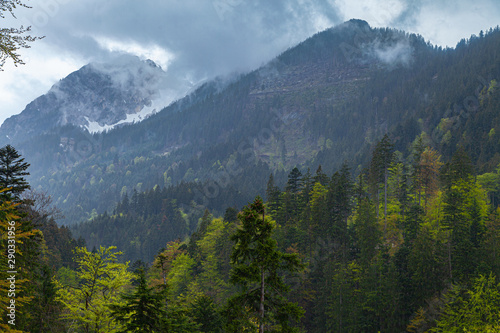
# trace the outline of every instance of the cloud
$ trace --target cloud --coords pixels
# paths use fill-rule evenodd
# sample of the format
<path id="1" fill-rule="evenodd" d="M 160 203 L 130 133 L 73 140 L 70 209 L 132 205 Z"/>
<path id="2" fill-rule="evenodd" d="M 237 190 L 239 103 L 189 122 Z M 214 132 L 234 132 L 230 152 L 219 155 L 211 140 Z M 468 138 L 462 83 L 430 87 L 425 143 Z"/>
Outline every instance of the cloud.
<path id="1" fill-rule="evenodd" d="M 154 0 L 145 1 L 127 0 L 84 0 L 80 1 L 58 0 L 39 0 L 30 3 L 34 8 L 19 10 L 15 24 L 32 25 L 35 34 L 46 36 L 44 40 L 33 45 L 34 51 L 43 43 L 45 47 L 51 49 L 54 57 L 53 62 L 64 62 L 66 54 L 82 60 L 75 63 L 77 67 L 92 61 L 107 61 L 124 52 L 136 55 L 142 58 L 150 58 L 166 70 L 172 81 L 171 86 L 176 85 L 185 90 L 191 85 L 212 77 L 251 70 L 263 64 L 285 50 L 317 32 L 340 22 L 340 18 L 333 2 L 297 0 L 268 1 L 218 0 L 207 1 L 191 0 L 176 1 Z M 10 114 L 19 113 L 29 100 L 16 110 L 7 110 Z M 38 72 L 41 68 L 29 66 L 32 72 Z M 61 78 L 69 74 L 57 72 Z M 44 85 L 45 91 L 51 86 Z"/>
<path id="2" fill-rule="evenodd" d="M 14 71 L 6 75 L 11 68 L 0 74 L 2 78 L 0 89 L 2 96 L 10 96 L 11 103 L 1 109 L 0 122 L 9 114 L 19 113 L 32 99 L 32 92 L 43 93 L 52 85 L 46 81 L 54 82 L 87 63 L 93 61 L 107 61 L 124 52 L 153 60 L 167 71 L 170 87 L 176 87 L 178 93 L 182 95 L 194 84 L 215 76 L 248 71 L 260 66 L 288 48 L 293 46 L 317 32 L 352 18 L 364 19 L 374 26 L 387 26 L 421 34 L 435 44 L 453 46 L 462 38 L 497 25 L 500 5 L 494 0 L 460 1 L 442 0 L 264 0 L 150 0 L 146 1 L 130 0 L 38 0 L 29 2 L 31 9 L 19 8 L 17 19 L 5 18 L 6 26 L 32 25 L 34 34 L 47 36 L 44 40 L 34 43 L 33 49 L 21 52 L 36 60 L 25 66 L 25 72 Z M 40 83 L 27 85 L 25 91 L 20 86 L 18 91 L 9 88 L 17 78 Z M 50 63 L 51 73 L 47 73 L 44 63 Z M 394 52 L 383 53 L 379 56 L 390 57 Z"/>
<path id="3" fill-rule="evenodd" d="M 419 34 L 435 45 L 453 47 L 463 38 L 468 38 L 473 34 L 478 34 L 480 30 L 487 30 L 500 24 L 500 3 L 496 0 L 477 0 L 473 2 L 468 0 L 389 0 L 385 1 L 377 0 L 338 0 L 336 3 L 344 19 L 355 18 L 364 19 L 373 27 L 389 27 L 404 30 L 408 32 Z"/>
<path id="4" fill-rule="evenodd" d="M 392 22 L 403 14 L 408 6 L 406 2 L 402 0 L 388 0 L 384 1 L 370 0 L 339 0 L 337 4 L 344 18 L 358 18 L 366 21 L 373 27 L 384 27 L 391 26 Z"/>
<path id="5" fill-rule="evenodd" d="M 167 69 L 169 65 L 175 58 L 174 54 L 156 44 L 142 45 L 135 41 L 130 41 L 126 42 L 105 37 L 97 37 L 94 38 L 100 47 L 111 52 L 135 55 L 142 59 L 150 59 L 154 61 L 165 70 Z"/>
<path id="6" fill-rule="evenodd" d="M 0 123 L 10 116 L 17 113 L 21 112 L 28 103 L 48 91 L 48 89 L 62 78 L 85 64 L 85 60 L 80 58 L 76 55 L 62 52 L 56 52 L 49 46 L 41 42 L 34 47 L 23 52 L 23 59 L 26 64 L 21 66 L 15 67 L 10 63 L 6 64 L 3 72 L 0 72 L 0 95 L 2 98 L 2 106 L 0 109 Z"/>
<path id="7" fill-rule="evenodd" d="M 200 76 L 207 76 L 237 70 L 248 70 L 275 56 L 279 52 L 297 43 L 318 31 L 340 22 L 335 9 L 331 4 L 316 4 L 312 2 L 297 0 L 289 1 L 251 1 L 229 0 L 197 1 L 193 0 L 175 1 L 156 0 L 152 1 L 109 0 L 85 0 L 52 6 L 53 17 L 47 20 L 37 20 L 45 24 L 40 27 L 51 43 L 89 57 L 102 56 L 103 40 L 140 45 L 155 45 L 176 55 L 176 66 L 200 72 Z M 36 22 L 41 9 L 48 7 L 41 4 L 40 8 L 34 10 L 29 21 Z M 45 0 L 41 3 L 62 1 L 60 0 Z M 89 40 L 95 40 L 94 46 Z"/>
<path id="8" fill-rule="evenodd" d="M 454 1 L 445 0 L 436 2 L 430 1 L 426 2 L 415 15 L 413 27 L 407 29 L 418 32 L 434 44 L 439 45 L 453 47 L 463 38 L 468 38 L 473 34 L 478 35 L 481 30 L 485 31 L 500 24 L 500 3 L 495 0 L 486 0 L 473 2 L 469 1 Z"/>
<path id="9" fill-rule="evenodd" d="M 397 40 L 381 42 L 380 40 L 376 40 L 368 44 L 362 45 L 363 53 L 374 58 L 379 60 L 383 65 L 390 69 L 399 66 L 409 66 L 413 60 L 412 56 L 413 50 L 408 39 L 402 38 Z"/>

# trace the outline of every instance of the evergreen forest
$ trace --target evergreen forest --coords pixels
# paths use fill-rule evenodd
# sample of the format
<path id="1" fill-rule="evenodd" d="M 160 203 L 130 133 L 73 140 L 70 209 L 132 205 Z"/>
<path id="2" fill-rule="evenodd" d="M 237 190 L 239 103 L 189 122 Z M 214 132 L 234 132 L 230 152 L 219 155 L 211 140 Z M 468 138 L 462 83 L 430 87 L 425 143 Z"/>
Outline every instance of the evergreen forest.
<path id="1" fill-rule="evenodd" d="M 111 214 L 103 214 L 94 219 L 89 230 L 101 237 L 90 249 L 82 238 L 75 241 L 67 227 L 59 227 L 53 222 L 58 213 L 46 195 L 31 191 L 24 177 L 29 166 L 11 145 L 0 150 L 2 165 L 2 234 L 8 235 L 9 227 L 15 225 L 17 253 L 15 263 L 18 273 L 16 283 L 16 329 L 21 332 L 133 332 L 243 332 L 247 331 L 312 332 L 447 332 L 461 331 L 492 332 L 499 330 L 500 264 L 497 254 L 500 249 L 500 211 L 496 205 L 500 178 L 497 171 L 476 176 L 472 161 L 464 149 L 459 149 L 448 162 L 420 136 L 405 153 L 396 150 L 391 138 L 386 134 L 374 147 L 368 166 L 356 178 L 346 163 L 330 176 L 319 165 L 315 172 L 292 169 L 283 188 L 277 185 L 272 174 L 268 177 L 265 193 L 243 207 L 227 207 L 223 215 L 215 217 L 207 208 L 190 237 L 183 237 L 190 228 L 184 212 L 170 196 L 189 191 L 191 184 L 134 194 L 131 198 L 125 197 Z M 132 236 L 139 239 L 142 228 L 149 231 L 144 240 L 152 245 L 143 247 L 140 241 L 122 242 Z M 2 304 L 8 306 L 8 284 L 3 283 Z M 7 236 L 2 240 L 3 254 L 7 256 L 8 240 Z M 7 267 L 2 267 L 2 281 L 8 281 Z M 155 244 L 162 244 L 162 248 L 151 255 Z M 170 241 L 161 235 L 179 237 Z M 3 325 L 7 332 L 13 332 L 11 326 Z"/>

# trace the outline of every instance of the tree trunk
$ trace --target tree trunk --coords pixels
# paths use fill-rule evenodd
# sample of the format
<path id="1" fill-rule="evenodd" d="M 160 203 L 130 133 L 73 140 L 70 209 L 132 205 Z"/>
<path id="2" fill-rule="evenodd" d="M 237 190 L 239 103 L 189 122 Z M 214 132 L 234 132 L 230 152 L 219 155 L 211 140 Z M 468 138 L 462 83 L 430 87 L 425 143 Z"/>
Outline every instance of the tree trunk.
<path id="1" fill-rule="evenodd" d="M 450 235 L 450 239 L 448 243 L 448 256 L 449 266 L 450 276 L 450 280 L 453 281 L 452 269 L 452 265 L 451 248 L 451 237 Z"/>
<path id="2" fill-rule="evenodd" d="M 388 175 L 388 171 L 386 168 L 384 176 L 384 215 L 385 220 L 384 225 L 384 237 L 385 235 L 387 224 L 387 191 Z"/>
<path id="3" fill-rule="evenodd" d="M 265 272 L 263 268 L 261 268 L 261 290 L 260 305 L 259 310 L 260 318 L 259 333 L 264 333 L 264 317 L 265 311 L 264 307 L 265 293 L 265 284 L 264 280 L 265 276 Z"/>
<path id="4" fill-rule="evenodd" d="M 342 279 L 340 285 L 339 302 L 340 306 L 339 319 L 339 332 L 342 332 L 342 308 L 343 304 L 342 299 L 342 283 L 344 278 L 342 275 Z"/>

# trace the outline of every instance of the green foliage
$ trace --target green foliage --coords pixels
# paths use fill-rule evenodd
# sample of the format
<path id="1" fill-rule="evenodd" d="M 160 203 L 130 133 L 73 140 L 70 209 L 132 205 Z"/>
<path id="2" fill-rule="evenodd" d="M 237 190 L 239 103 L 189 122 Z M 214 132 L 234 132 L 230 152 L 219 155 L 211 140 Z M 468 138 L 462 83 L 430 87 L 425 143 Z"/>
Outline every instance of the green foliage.
<path id="1" fill-rule="evenodd" d="M 45 244 L 42 232 L 34 228 L 49 215 L 43 211 L 43 204 L 30 198 L 20 199 L 29 185 L 23 176 L 28 175 L 27 169 L 29 165 L 24 160 L 12 146 L 8 145 L 0 150 L 0 250 L 2 262 L 0 266 L 0 289 L 2 293 L 0 300 L 3 311 L 0 311 L 4 319 L 0 325 L 3 331 L 17 331 L 12 328 L 23 330 L 43 330 L 51 326 L 55 332 L 62 328 L 58 320 L 60 305 L 55 299 L 54 287 L 50 280 L 51 276 L 51 271 L 44 257 Z M 14 318 L 9 318 L 5 310 L 9 311 L 12 316 L 12 310 L 7 310 L 7 305 L 11 307 L 15 305 Z M 5 325 L 8 319 L 10 325 Z"/>
<path id="2" fill-rule="evenodd" d="M 24 177 L 30 174 L 26 171 L 29 166 L 13 146 L 7 145 L 0 149 L 0 187 L 8 190 L 2 193 L 3 200 L 12 198 L 15 201 L 19 201 L 21 193 L 30 188 L 30 186 Z M 13 197 L 6 197 L 7 194 Z"/>
<path id="3" fill-rule="evenodd" d="M 242 225 L 231 238 L 235 243 L 231 256 L 232 268 L 230 282 L 241 287 L 241 292 L 229 300 L 228 320 L 231 324 L 231 331 L 236 329 L 234 319 L 239 318 L 247 322 L 242 325 L 252 327 L 253 321 L 262 333 L 264 329 L 279 325 L 280 331 L 285 332 L 295 331 L 292 321 L 300 318 L 303 314 L 303 310 L 296 304 L 287 301 L 283 294 L 289 290 L 280 272 L 299 272 L 303 267 L 297 254 L 291 253 L 283 253 L 278 250 L 276 242 L 271 236 L 275 227 L 274 221 L 265 216 L 265 208 L 261 198 L 257 197 L 254 202 L 245 207 L 239 217 Z"/>
<path id="4" fill-rule="evenodd" d="M 267 214 L 263 201 L 258 197 L 238 214 L 236 209 L 228 208 L 224 218 L 216 218 L 207 210 L 200 214 L 197 231 L 187 240 L 170 241 L 156 256 L 150 273 L 152 287 L 147 286 L 145 278 L 131 293 L 122 284 L 106 302 L 116 304 L 114 318 L 100 297 L 92 299 L 97 310 L 101 311 L 99 323 L 107 326 L 108 331 L 162 331 L 157 327 L 143 328 L 146 322 L 154 323 L 157 319 L 146 319 L 136 307 L 149 305 L 157 308 L 147 313 L 167 316 L 160 329 L 177 332 L 253 332 L 257 330 L 289 332 L 298 331 L 341 332 L 376 331 L 420 331 L 444 324 L 449 308 L 458 308 L 468 299 L 465 290 L 473 285 L 475 277 L 500 270 L 496 254 L 500 251 L 498 212 L 488 208 L 486 193 L 470 174 L 459 170 L 468 158 L 464 154 L 452 160 L 441 171 L 442 184 L 424 181 L 427 165 L 436 166 L 439 159 L 430 149 L 422 148 L 416 171 L 405 179 L 406 160 L 398 153 L 398 163 L 393 163 L 387 180 L 387 214 L 377 214 L 385 205 L 374 205 L 378 193 L 369 193 L 363 180 L 368 178 L 366 173 L 359 177 L 359 184 L 353 184 L 347 165 L 326 179 L 320 171 L 315 178 L 308 173 L 302 178 L 303 183 L 292 192 L 289 186 L 283 193 L 271 180 L 268 207 L 274 207 L 271 216 Z M 59 286 L 63 284 L 68 288 L 58 290 L 59 299 L 64 303 L 65 324 L 70 325 L 71 306 L 75 306 L 74 322 L 83 330 L 86 326 L 82 300 L 78 301 L 78 290 L 85 289 L 80 268 L 75 272 L 66 267 L 58 271 Z M 130 199 L 125 197 L 115 211 L 115 217 L 154 211 L 158 203 L 166 213 L 165 207 L 175 207 L 162 199 L 149 204 L 145 194 L 135 192 Z M 453 281 L 465 286 L 451 299 L 439 297 Z M 495 295 L 489 287 L 480 295 L 484 300 Z M 152 198 L 162 198 L 157 189 L 147 194 Z M 159 296 L 154 288 L 165 290 L 166 296 Z M 85 250 L 88 257 L 103 252 L 103 248 L 92 254 Z M 495 326 L 484 325 L 484 330 L 496 330 Z M 436 178 L 436 169 L 431 167 L 431 177 Z M 167 304 L 161 302 L 161 297 L 167 297 Z M 426 200 L 418 202 L 421 193 Z M 168 240 L 165 234 L 158 239 Z M 301 262 L 309 263 L 305 269 Z M 83 260 L 77 260 L 79 268 Z"/>
<path id="5" fill-rule="evenodd" d="M 36 282 L 36 291 L 30 307 L 31 317 L 27 330 L 33 332 L 64 332 L 65 328 L 63 323 L 60 319 L 60 315 L 62 311 L 63 306 L 57 298 L 57 294 L 56 285 L 52 278 L 52 270 L 46 265 L 41 268 L 41 272 Z"/>
<path id="6" fill-rule="evenodd" d="M 192 303 L 190 310 L 190 314 L 194 321 L 200 325 L 200 332 L 212 333 L 216 333 L 223 332 L 223 319 L 219 309 L 212 299 L 209 296 L 203 295 L 196 298 Z"/>
<path id="7" fill-rule="evenodd" d="M 452 288 L 444 297 L 445 302 L 442 316 L 437 322 L 435 327 L 429 330 L 429 332 L 497 332 L 500 328 L 500 284 L 497 283 L 495 276 L 490 274 L 488 277 L 482 275 L 474 280 L 472 288 L 466 291 L 459 287 Z"/>
<path id="8" fill-rule="evenodd" d="M 110 215 L 106 213 L 97 216 L 91 221 L 79 225 L 73 229 L 74 234 L 86 239 L 88 248 L 102 245 L 109 246 L 114 245 L 124 252 L 124 260 L 139 260 L 152 261 L 155 253 L 169 241 L 185 238 L 189 233 L 188 225 L 182 211 L 178 206 L 176 200 L 172 199 L 173 194 L 165 190 L 156 189 L 145 193 L 134 192 L 132 198 L 125 196 L 115 209 L 114 214 Z"/>
<path id="9" fill-rule="evenodd" d="M 375 210 L 373 204 L 367 199 L 362 199 L 357 210 L 355 227 L 356 235 L 358 240 L 359 258 L 361 263 L 364 267 L 368 267 L 371 261 L 377 252 L 377 248 L 380 244 L 381 240 L 381 233 L 377 221 Z"/>
<path id="10" fill-rule="evenodd" d="M 169 292 L 171 296 L 175 298 L 179 296 L 187 291 L 188 286 L 192 279 L 192 274 L 193 268 L 196 263 L 194 259 L 190 257 L 187 253 L 180 253 L 172 262 L 172 268 L 169 272 L 167 278 L 168 278 Z"/>
<path id="11" fill-rule="evenodd" d="M 166 301 L 165 292 L 157 292 L 153 287 L 148 287 L 144 270 L 142 268 L 138 273 L 138 283 L 134 291 L 129 294 L 125 294 L 121 296 L 125 304 L 118 304 L 110 305 L 113 315 L 117 320 L 123 324 L 124 328 L 122 332 L 161 332 L 165 331 L 167 324 L 167 313 L 165 309 Z"/>
<path id="12" fill-rule="evenodd" d="M 477 181 L 483 188 L 488 194 L 490 201 L 494 206 L 498 206 L 500 197 L 500 168 L 498 165 L 495 171 L 496 172 L 486 173 L 477 176 Z"/>
<path id="13" fill-rule="evenodd" d="M 86 238 L 90 247 L 117 245 L 129 259 L 154 260 L 150 283 L 168 289 L 166 331 L 198 332 L 253 331 L 264 322 L 266 331 L 306 330 L 312 332 L 389 332 L 462 329 L 496 331 L 498 285 L 483 276 L 500 275 L 500 222 L 498 208 L 499 119 L 500 92 L 495 81 L 479 79 L 499 73 L 499 51 L 500 29 L 494 29 L 482 37 L 460 42 L 456 49 L 440 49 L 426 44 L 423 38 L 388 29 L 372 29 L 363 22 L 351 21 L 341 28 L 324 31 L 280 56 L 277 61 L 220 89 L 215 83 L 207 83 L 186 99 L 135 125 L 90 137 L 78 128 L 59 128 L 22 145 L 38 168 L 33 177 L 37 185 L 53 192 L 57 202 L 66 206 L 68 224 L 94 217 L 73 230 Z M 43 230 L 49 261 L 79 268 L 62 267 L 58 270 L 59 298 L 65 301 L 65 315 L 84 331 L 92 319 L 84 316 L 85 302 L 78 288 L 88 289 L 81 260 L 72 265 L 64 256 L 74 246 L 67 231 L 46 223 Z M 406 39 L 414 52 L 412 65 L 387 68 L 356 52 L 359 41 L 392 44 Z M 39 308 L 57 309 L 45 272 L 35 279 L 29 273 L 21 286 L 26 289 L 23 327 L 42 328 L 28 315 L 31 310 L 53 319 Z M 97 285 L 103 291 L 91 299 L 106 331 L 127 329 L 110 316 L 104 300 L 124 306 L 125 281 L 112 292 L 109 275 L 102 275 Z M 59 148 L 61 136 L 97 143 L 90 156 L 72 156 Z M 39 258 L 36 239 L 28 222 L 19 231 L 34 242 L 22 246 L 27 258 Z M 267 182 L 267 213 L 260 199 L 246 207 L 236 220 L 237 208 L 264 190 Z M 360 182 L 353 185 L 348 167 L 340 165 L 347 157 Z M 299 258 L 309 266 L 290 275 L 288 270 L 298 270 Z M 300 172 L 319 166 L 315 174 Z M 322 170 L 339 170 L 330 177 Z M 471 96 L 474 102 L 466 104 L 463 96 Z M 277 73 L 277 80 L 261 71 Z M 143 296 L 154 290 L 144 286 Z M 31 295 L 41 303 L 33 307 Z M 231 257 L 231 237 L 236 243 Z M 91 263 L 98 250 L 85 261 Z M 462 286 L 446 290 L 453 283 Z M 33 294 L 35 286 L 44 291 Z M 353 51 L 346 60 L 344 51 Z M 44 170 L 59 170 L 48 175 Z"/>
<path id="14" fill-rule="evenodd" d="M 0 28 L 0 36 L 2 36 L 0 46 L 0 72 L 7 59 L 12 59 L 15 66 L 22 65 L 24 63 L 19 54 L 19 49 L 26 48 L 30 48 L 29 43 L 42 38 L 38 37 L 34 37 L 26 33 L 31 32 L 31 27 L 23 28 L 22 26 L 19 28 Z M 20 0 L 0 0 L 0 17 L 1 19 L 5 18 L 5 12 L 9 12 L 15 19 L 14 10 L 18 7 L 32 8 L 25 4 Z"/>
<path id="15" fill-rule="evenodd" d="M 372 190 L 377 199 L 377 207 L 378 205 L 378 187 L 380 182 L 383 182 L 384 186 L 384 232 L 386 231 L 387 225 L 387 205 L 389 170 L 394 160 L 394 145 L 386 133 L 383 138 L 378 142 L 373 152 L 370 168 L 370 178 Z"/>
<path id="16" fill-rule="evenodd" d="M 32 235 L 34 231 L 23 232 L 17 228 L 20 226 L 19 212 L 17 210 L 18 203 L 14 203 L 9 201 L 1 200 L 0 203 L 0 258 L 0 307 L 0 313 L 3 319 L 0 323 L 0 328 L 7 332 L 15 331 L 14 328 L 6 323 L 7 313 L 7 306 L 10 306 L 10 299 L 13 297 L 9 297 L 10 281 L 6 279 L 10 277 L 7 272 L 10 264 L 14 263 L 16 268 L 25 268 L 21 265 L 23 255 L 18 249 L 10 260 L 15 259 L 9 263 L 8 250 L 9 243 L 12 249 L 12 242 L 8 241 L 9 230 L 12 239 L 12 232 L 14 232 L 16 246 L 29 239 Z M 15 299 L 16 313 L 17 318 L 27 315 L 26 308 L 32 298 L 30 294 L 26 292 L 29 288 L 29 281 L 23 273 L 23 276 L 16 276 L 16 287 L 17 291 Z M 5 189 L 0 189 L 0 194 L 4 194 Z M 14 222 L 15 233 L 12 228 L 12 222 Z M 21 326 L 17 320 L 18 328 Z M 16 263 L 15 258 L 19 261 Z"/>
<path id="17" fill-rule="evenodd" d="M 77 266 L 78 286 L 64 285 L 56 280 L 58 300 L 65 306 L 64 317 L 70 327 L 86 332 L 96 332 L 100 331 L 113 332 L 118 332 L 123 328 L 111 315 L 110 306 L 123 305 L 124 302 L 119 295 L 124 292 L 132 277 L 131 273 L 127 271 L 128 264 L 117 263 L 117 256 L 122 253 L 114 251 L 115 247 L 101 247 L 95 252 L 90 252 L 85 248 L 77 248 L 75 252 L 75 259 Z"/>

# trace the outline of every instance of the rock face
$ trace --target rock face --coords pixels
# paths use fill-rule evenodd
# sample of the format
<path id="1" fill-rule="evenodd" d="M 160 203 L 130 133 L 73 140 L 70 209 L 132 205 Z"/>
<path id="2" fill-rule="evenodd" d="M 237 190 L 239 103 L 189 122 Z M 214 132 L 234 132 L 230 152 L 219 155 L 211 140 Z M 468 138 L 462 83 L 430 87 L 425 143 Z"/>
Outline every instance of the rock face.
<path id="1" fill-rule="evenodd" d="M 165 72 L 151 60 L 141 61 L 138 57 L 128 56 L 123 56 L 110 63 L 91 63 L 72 73 L 54 85 L 46 94 L 39 97 L 32 102 L 19 114 L 11 117 L 4 122 L 0 128 L 0 143 L 22 142 L 31 137 L 48 132 L 55 127 L 70 125 L 86 128 L 90 132 L 100 132 L 114 127 L 121 124 L 141 120 L 165 106 L 162 102 L 166 99 L 162 94 L 161 89 L 166 76 Z"/>

